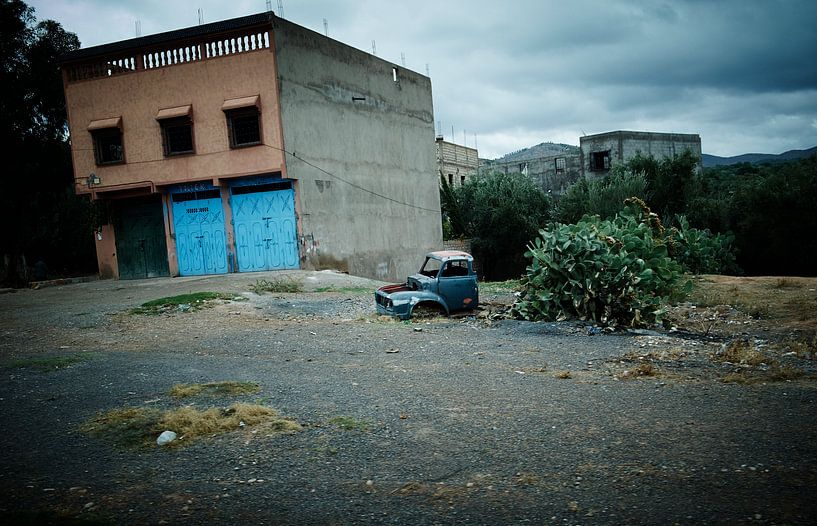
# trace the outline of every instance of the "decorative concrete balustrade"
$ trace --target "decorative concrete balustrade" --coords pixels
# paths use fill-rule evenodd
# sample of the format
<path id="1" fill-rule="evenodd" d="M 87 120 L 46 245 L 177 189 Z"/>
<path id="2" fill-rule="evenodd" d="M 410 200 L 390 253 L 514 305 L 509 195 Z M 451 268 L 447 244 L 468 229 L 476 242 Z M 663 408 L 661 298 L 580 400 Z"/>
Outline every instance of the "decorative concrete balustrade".
<path id="1" fill-rule="evenodd" d="M 179 42 L 157 48 L 135 49 L 124 52 L 113 53 L 109 56 L 96 57 L 92 60 L 65 66 L 68 82 L 105 77 L 145 70 L 171 66 L 270 48 L 270 35 L 268 30 L 253 30 L 219 36 L 216 40 L 206 39 L 190 42 Z"/>

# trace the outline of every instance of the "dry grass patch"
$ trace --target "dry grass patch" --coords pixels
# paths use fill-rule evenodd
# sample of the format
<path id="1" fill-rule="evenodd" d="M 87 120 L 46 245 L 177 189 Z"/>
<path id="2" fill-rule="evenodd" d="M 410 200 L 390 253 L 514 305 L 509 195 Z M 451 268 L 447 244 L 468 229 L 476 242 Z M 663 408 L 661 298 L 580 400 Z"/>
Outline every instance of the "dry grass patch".
<path id="1" fill-rule="evenodd" d="M 631 379 L 643 377 L 654 377 L 659 375 L 659 371 L 653 364 L 645 362 L 640 364 L 633 368 L 624 371 L 615 376 L 620 379 Z"/>
<path id="2" fill-rule="evenodd" d="M 565 370 L 563 371 L 559 371 L 554 374 L 554 377 L 558 379 L 570 379 L 572 378 L 572 374 L 569 370 Z"/>
<path id="3" fill-rule="evenodd" d="M 695 285 L 689 300 L 701 307 L 710 307 L 720 305 L 732 305 L 737 309 L 756 318 L 760 317 L 775 322 L 776 329 L 817 329 L 817 278 L 789 277 L 742 277 L 707 275 L 695 281 Z"/>
<path id="4" fill-rule="evenodd" d="M 790 340 L 784 343 L 784 348 L 789 352 L 793 352 L 798 358 L 814 360 L 817 358 L 817 332 L 810 341 L 806 339 L 804 340 Z"/>
<path id="5" fill-rule="evenodd" d="M 767 370 L 742 370 L 734 371 L 721 377 L 721 382 L 726 383 L 735 383 L 743 385 L 749 385 L 761 383 L 765 383 L 791 381 L 799 379 L 805 376 L 805 372 L 797 367 L 786 365 L 782 366 L 776 365 Z"/>
<path id="6" fill-rule="evenodd" d="M 266 292 L 275 293 L 297 293 L 303 291 L 303 284 L 301 280 L 288 276 L 281 277 L 278 277 L 267 280 L 256 280 L 255 284 L 251 285 L 250 288 L 253 292 L 260 295 Z"/>
<path id="7" fill-rule="evenodd" d="M 752 367 L 756 367 L 764 364 L 769 365 L 776 365 L 777 361 L 768 357 L 758 350 L 754 344 L 745 339 L 738 339 L 727 343 L 716 353 L 711 357 L 714 361 L 745 365 Z"/>
<path id="8" fill-rule="evenodd" d="M 513 481 L 515 485 L 526 486 L 531 486 L 539 484 L 540 480 L 540 477 L 532 473 L 526 472 L 519 472 L 518 474 L 517 472 Z"/>
<path id="9" fill-rule="evenodd" d="M 275 411 L 267 407 L 254 404 L 237 403 L 227 408 L 211 408 L 200 410 L 190 406 L 164 411 L 145 408 L 122 408 L 100 413 L 84 424 L 81 429 L 89 434 L 124 447 L 151 447 L 156 445 L 156 438 L 165 430 L 175 431 L 179 438 L 173 445 L 182 445 L 196 439 L 233 431 L 248 426 L 256 426 L 270 432 L 296 432 L 302 427 L 295 421 L 279 417 Z"/>
<path id="10" fill-rule="evenodd" d="M 172 387 L 169 392 L 170 395 L 177 398 L 183 398 L 202 395 L 211 396 L 230 396 L 255 393 L 260 392 L 260 387 L 257 383 L 246 382 L 223 381 L 216 382 L 193 384 L 177 384 Z"/>

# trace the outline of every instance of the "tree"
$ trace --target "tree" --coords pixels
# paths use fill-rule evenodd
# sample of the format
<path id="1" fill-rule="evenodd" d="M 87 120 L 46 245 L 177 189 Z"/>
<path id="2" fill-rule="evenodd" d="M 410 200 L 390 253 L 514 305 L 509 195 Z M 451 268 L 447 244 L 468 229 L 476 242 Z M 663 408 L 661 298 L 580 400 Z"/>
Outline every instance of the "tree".
<path id="1" fill-rule="evenodd" d="M 6 280 L 16 285 L 25 279 L 24 256 L 49 258 L 55 267 L 66 266 L 74 268 L 91 265 L 93 251 L 88 224 L 90 217 L 90 205 L 81 201 L 78 207 L 69 202 L 79 198 L 65 192 L 73 183 L 62 82 L 58 61 L 61 55 L 80 46 L 75 34 L 65 31 L 58 22 L 47 20 L 35 24 L 34 10 L 19 0 L 0 0 L 0 133 L 0 139 L 9 155 L 5 160 L 6 186 L 0 198 L 4 226 L 0 250 L 9 259 Z M 70 231 L 79 228 L 87 231 L 85 247 L 77 247 L 73 242 L 77 237 Z M 59 261 L 61 254 L 73 254 L 73 261 Z M 54 225 L 50 231 L 42 232 L 44 224 Z"/>
<path id="2" fill-rule="evenodd" d="M 441 180 L 441 198 L 444 213 L 449 221 L 452 233 L 456 236 L 470 237 L 474 254 L 480 260 L 485 275 L 492 279 L 505 279 L 521 275 L 525 266 L 524 254 L 527 246 L 549 219 L 550 199 L 531 179 L 521 174 L 495 174 L 471 178 L 461 186 L 451 187 L 445 180 Z"/>

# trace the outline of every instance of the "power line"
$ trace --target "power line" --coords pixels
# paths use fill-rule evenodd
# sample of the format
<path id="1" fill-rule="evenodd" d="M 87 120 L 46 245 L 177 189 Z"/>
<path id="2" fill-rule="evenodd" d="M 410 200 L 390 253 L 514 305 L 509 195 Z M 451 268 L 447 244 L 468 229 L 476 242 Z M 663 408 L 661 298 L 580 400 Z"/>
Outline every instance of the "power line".
<path id="1" fill-rule="evenodd" d="M 368 194 L 376 196 L 394 203 L 413 208 L 440 214 L 441 210 L 432 209 L 409 203 L 379 193 L 347 180 L 324 169 L 299 156 L 293 152 L 290 152 L 284 149 L 269 145 L 264 145 L 270 148 L 281 151 L 303 162 L 309 166 L 329 176 Z"/>
<path id="2" fill-rule="evenodd" d="M 293 152 L 287 150 L 273 145 L 263 144 L 263 146 L 279 151 L 294 158 L 319 171 L 358 190 L 400 205 L 437 214 L 442 214 L 441 210 L 428 208 L 399 200 L 369 189 L 341 177 L 307 160 Z M 126 164 L 143 164 L 161 162 L 166 161 L 163 157 L 162 159 L 135 161 L 130 161 Z M 223 150 L 198 154 L 196 155 L 203 156 L 225 153 L 232 150 Z M 93 151 L 93 148 L 72 148 L 76 151 Z M 75 183 L 84 179 L 74 177 Z"/>

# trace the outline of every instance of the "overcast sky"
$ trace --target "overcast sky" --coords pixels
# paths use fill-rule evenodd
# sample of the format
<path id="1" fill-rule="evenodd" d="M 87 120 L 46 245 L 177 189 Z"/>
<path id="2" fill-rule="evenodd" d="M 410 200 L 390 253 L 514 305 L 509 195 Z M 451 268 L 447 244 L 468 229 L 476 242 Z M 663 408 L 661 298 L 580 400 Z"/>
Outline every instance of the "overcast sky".
<path id="1" fill-rule="evenodd" d="M 752 152 L 774 153 L 817 146 L 817 0 L 610 0 L 582 1 L 536 0 L 502 1 L 414 0 L 410 2 L 303 0 L 283 0 L 284 17 L 323 34 L 325 18 L 332 38 L 371 53 L 374 39 L 378 56 L 400 65 L 404 54 L 407 68 L 431 75 L 437 132 L 459 143 L 479 147 L 481 157 L 493 158 L 546 140 L 578 145 L 579 135 L 624 129 L 701 134 L 704 153 L 726 156 Z M 196 25 L 200 7 L 206 23 L 266 11 L 266 0 L 143 0 L 29 0 L 39 20 L 52 18 L 77 35 L 84 47 L 135 37 L 135 21 L 141 22 L 141 36 Z M 273 10 L 278 14 L 278 0 L 271 1 Z"/>

